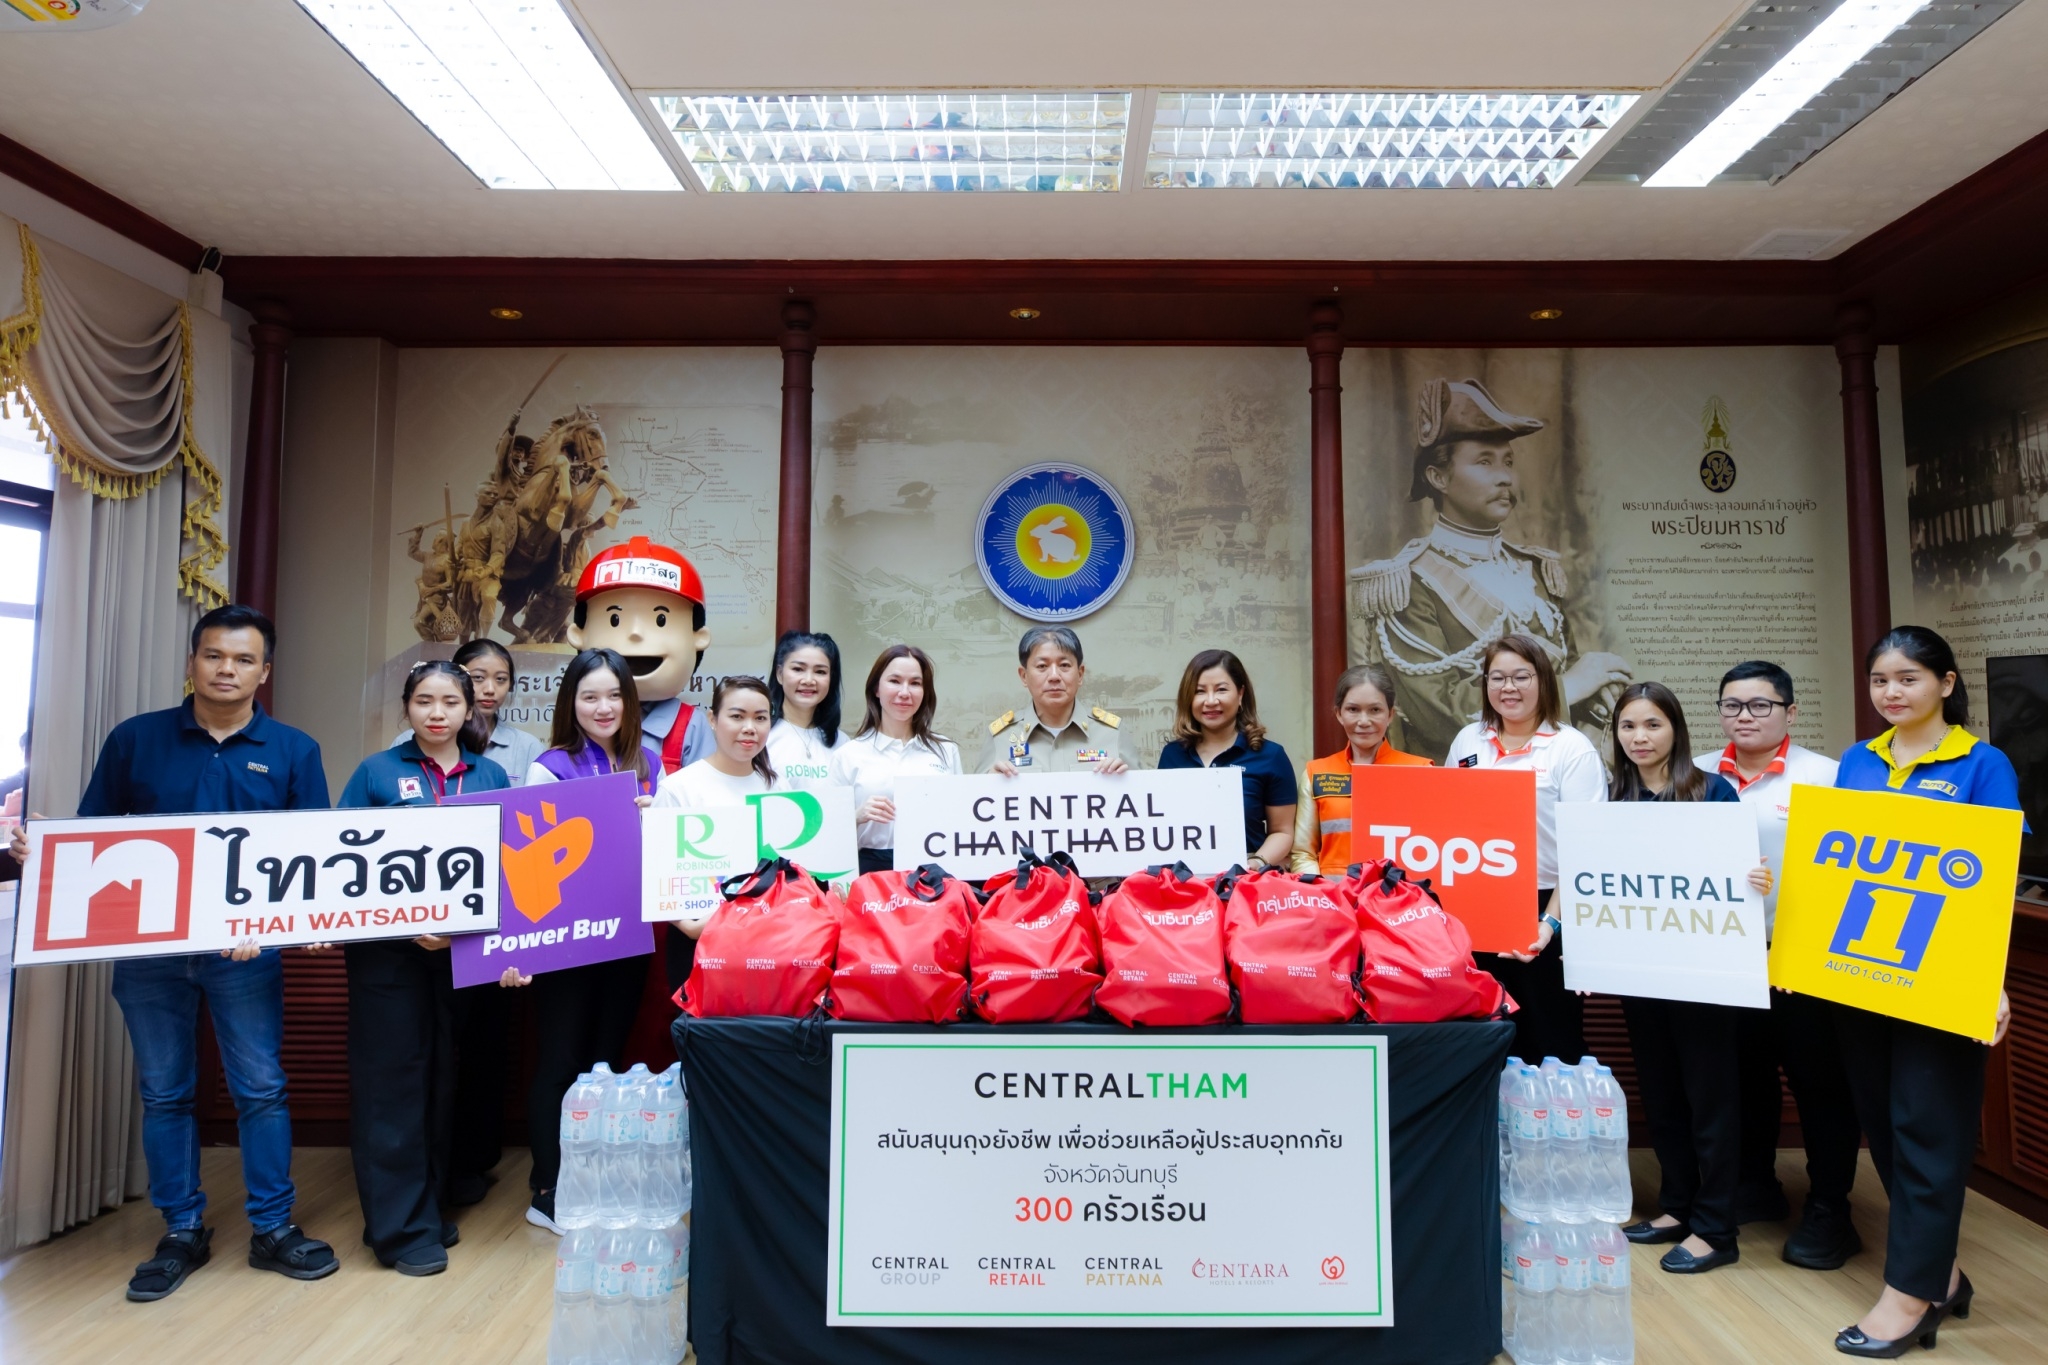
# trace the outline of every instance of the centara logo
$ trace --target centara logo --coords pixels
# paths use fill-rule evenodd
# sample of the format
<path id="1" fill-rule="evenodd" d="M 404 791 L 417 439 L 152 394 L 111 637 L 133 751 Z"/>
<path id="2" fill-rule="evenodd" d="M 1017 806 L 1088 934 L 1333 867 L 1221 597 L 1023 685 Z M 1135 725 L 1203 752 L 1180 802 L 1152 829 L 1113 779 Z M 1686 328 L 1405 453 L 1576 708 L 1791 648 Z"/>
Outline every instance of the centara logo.
<path id="1" fill-rule="evenodd" d="M 1266 1262 L 1217 1262 L 1198 1259 L 1192 1263 L 1191 1275 L 1198 1280 L 1213 1281 L 1270 1281 L 1290 1278 L 1286 1264 Z"/>
<path id="2" fill-rule="evenodd" d="M 1411 833 L 1410 826 L 1371 825 L 1370 834 L 1383 840 L 1383 857 L 1395 861 L 1411 873 L 1426 873 L 1440 866 L 1442 885 L 1453 886 L 1458 876 L 1475 872 L 1492 877 L 1512 877 L 1518 869 L 1514 841 L 1502 838 L 1489 839 L 1482 844 L 1459 835 L 1441 842 L 1424 835 Z"/>
<path id="3" fill-rule="evenodd" d="M 1902 885 L 1859 877 L 1851 885 L 1829 949 L 1832 954 L 1878 963 L 1910 973 L 1919 970 L 1946 901 L 1946 892 L 1923 885 Z M 1980 858 L 1965 849 L 1943 850 L 1937 845 L 1888 838 L 1880 845 L 1874 837 L 1833 830 L 1820 839 L 1813 862 L 1880 876 L 1889 874 L 1911 884 L 1926 881 L 1929 870 L 1950 888 L 1963 891 L 1977 884 L 1984 872 Z"/>
<path id="4" fill-rule="evenodd" d="M 100 947 L 181 941 L 189 935 L 194 836 L 190 828 L 96 834 L 54 834 L 43 840 L 34 937 L 37 948 Z"/>

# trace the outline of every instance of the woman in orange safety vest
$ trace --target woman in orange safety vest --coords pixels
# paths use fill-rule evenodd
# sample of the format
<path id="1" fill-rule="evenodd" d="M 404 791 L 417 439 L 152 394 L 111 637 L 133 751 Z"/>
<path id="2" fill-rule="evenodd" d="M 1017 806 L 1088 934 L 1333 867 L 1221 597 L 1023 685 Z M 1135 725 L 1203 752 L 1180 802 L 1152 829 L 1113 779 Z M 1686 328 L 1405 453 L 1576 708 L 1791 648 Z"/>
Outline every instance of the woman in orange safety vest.
<path id="1" fill-rule="evenodd" d="M 1428 759 L 1393 749 L 1384 738 L 1395 714 L 1395 684 L 1389 672 L 1379 664 L 1362 664 L 1346 670 L 1339 678 L 1332 703 L 1348 741 L 1346 749 L 1306 763 L 1301 781 L 1290 870 L 1342 877 L 1354 860 L 1352 840 L 1351 772 L 1354 765 L 1431 766 Z"/>

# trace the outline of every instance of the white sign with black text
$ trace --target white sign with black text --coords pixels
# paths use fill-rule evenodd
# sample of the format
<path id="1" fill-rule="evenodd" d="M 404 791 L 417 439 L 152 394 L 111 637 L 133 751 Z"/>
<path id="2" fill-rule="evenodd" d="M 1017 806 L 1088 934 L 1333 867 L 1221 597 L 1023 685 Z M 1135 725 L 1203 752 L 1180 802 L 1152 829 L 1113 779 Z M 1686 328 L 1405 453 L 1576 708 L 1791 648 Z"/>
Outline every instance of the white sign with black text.
<path id="1" fill-rule="evenodd" d="M 1062 1033 L 1007 1033 L 1000 1041 L 919 1033 L 845 1033 L 833 1037 L 827 1304 L 828 1325 L 955 1326 L 1392 1326 L 1386 1038 L 1315 1035 L 1172 1039 Z"/>
<path id="2" fill-rule="evenodd" d="M 1558 881 L 1549 910 L 1562 922 L 1565 985 L 1573 990 L 1761 1008 L 1769 1005 L 1766 929 L 1763 900 L 1746 882 L 1760 862 L 1754 813 L 1737 802 L 1659 802 L 1560 803 L 1556 810 Z"/>
<path id="3" fill-rule="evenodd" d="M 1068 852 L 1085 877 L 1128 875 L 1159 864 L 1185 863 L 1196 874 L 1216 874 L 1244 861 L 1246 854 L 1242 774 L 1234 768 L 1128 772 L 1112 775 L 1089 772 L 1016 776 L 981 775 L 902 778 L 896 783 L 895 864 L 900 869 L 936 862 L 956 877 L 977 881 L 1014 868 L 1027 845 L 1041 857 Z"/>
<path id="4" fill-rule="evenodd" d="M 199 953 L 227 949 L 249 939 L 268 947 L 496 930 L 499 923 L 500 812 L 495 805 L 478 805 L 29 821 L 14 961 L 18 965 Z"/>

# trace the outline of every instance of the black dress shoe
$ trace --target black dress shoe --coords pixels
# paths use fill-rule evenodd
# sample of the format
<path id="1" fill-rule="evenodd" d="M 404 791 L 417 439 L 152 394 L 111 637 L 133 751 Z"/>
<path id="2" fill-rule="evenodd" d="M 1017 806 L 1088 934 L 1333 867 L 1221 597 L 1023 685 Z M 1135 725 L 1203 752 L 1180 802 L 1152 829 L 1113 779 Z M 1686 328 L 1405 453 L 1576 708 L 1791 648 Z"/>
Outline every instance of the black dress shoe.
<path id="1" fill-rule="evenodd" d="M 1974 1295 L 1974 1288 L 1966 1274 L 1959 1272 L 1959 1286 L 1949 1299 L 1937 1306 L 1941 1309 L 1944 1320 L 1948 1318 L 1968 1319 Z"/>
<path id="2" fill-rule="evenodd" d="M 1681 1245 L 1674 1247 L 1663 1255 L 1659 1262 L 1660 1268 L 1670 1274 L 1699 1274 L 1739 1261 L 1739 1249 L 1732 1245 L 1725 1249 L 1714 1249 L 1704 1256 L 1696 1256 Z"/>
<path id="3" fill-rule="evenodd" d="M 1818 1204 L 1809 1200 L 1804 1209 L 1800 1225 L 1786 1241 L 1782 1254 L 1784 1260 L 1796 1266 L 1821 1271 L 1838 1269 L 1864 1248 L 1847 1209 Z"/>
<path id="4" fill-rule="evenodd" d="M 1843 1354 L 1867 1358 L 1897 1358 L 1902 1356 L 1917 1342 L 1921 1347 L 1930 1349 L 1935 1345 L 1938 1328 L 1944 1312 L 1944 1305 L 1932 1305 L 1908 1334 L 1897 1339 L 1885 1340 L 1869 1338 L 1854 1324 L 1841 1330 L 1835 1340 L 1835 1348 Z"/>
<path id="5" fill-rule="evenodd" d="M 1680 1242 L 1691 1234 L 1688 1225 L 1682 1222 L 1666 1227 L 1657 1227 L 1649 1219 L 1622 1227 L 1623 1236 L 1631 1243 L 1642 1245 L 1653 1245 Z"/>

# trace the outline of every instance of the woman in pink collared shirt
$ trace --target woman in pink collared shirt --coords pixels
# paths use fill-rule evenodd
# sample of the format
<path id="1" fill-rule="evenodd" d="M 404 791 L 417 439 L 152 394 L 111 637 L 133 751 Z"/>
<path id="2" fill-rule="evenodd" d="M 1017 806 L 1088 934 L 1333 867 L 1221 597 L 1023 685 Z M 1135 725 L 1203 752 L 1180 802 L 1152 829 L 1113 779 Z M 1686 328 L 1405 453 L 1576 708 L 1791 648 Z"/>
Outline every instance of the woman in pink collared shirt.
<path id="1" fill-rule="evenodd" d="M 1537 897 L 1532 942 L 1523 952 L 1499 954 L 1475 953 L 1475 961 L 1499 979 L 1517 1003 L 1517 1055 L 1533 1062 L 1548 1055 L 1571 1061 L 1585 1054 L 1582 999 L 1564 987 L 1559 919 L 1547 912 L 1558 878 L 1554 812 L 1559 802 L 1604 801 L 1607 796 L 1606 772 L 1590 740 L 1568 724 L 1562 690 L 1552 662 L 1541 643 L 1528 635 L 1510 634 L 1490 643 L 1481 657 L 1485 688 L 1481 719 L 1460 730 L 1444 759 L 1447 768 L 1493 768 L 1527 770 L 1535 773 L 1537 802 Z"/>

